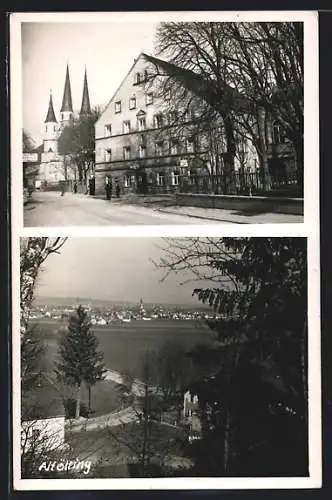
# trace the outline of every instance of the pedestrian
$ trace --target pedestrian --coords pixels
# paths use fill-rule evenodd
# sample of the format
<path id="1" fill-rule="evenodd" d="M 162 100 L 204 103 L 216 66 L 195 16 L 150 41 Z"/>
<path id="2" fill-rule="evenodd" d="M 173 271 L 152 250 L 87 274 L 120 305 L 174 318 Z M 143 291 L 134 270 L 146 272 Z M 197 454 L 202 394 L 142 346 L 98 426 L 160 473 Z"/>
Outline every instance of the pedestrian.
<path id="1" fill-rule="evenodd" d="M 117 182 L 116 189 L 116 194 L 117 198 L 120 198 L 120 191 L 121 191 L 119 182 Z"/>
<path id="2" fill-rule="evenodd" d="M 61 195 L 62 196 L 64 196 L 65 192 L 65 181 L 60 181 Z"/>
<path id="3" fill-rule="evenodd" d="M 74 186 L 74 192 L 76 195 L 77 191 L 77 184 L 75 181 Z"/>
<path id="4" fill-rule="evenodd" d="M 106 175 L 105 182 L 105 187 L 107 201 L 111 199 L 111 194 L 112 186 L 110 178 L 107 176 Z"/>

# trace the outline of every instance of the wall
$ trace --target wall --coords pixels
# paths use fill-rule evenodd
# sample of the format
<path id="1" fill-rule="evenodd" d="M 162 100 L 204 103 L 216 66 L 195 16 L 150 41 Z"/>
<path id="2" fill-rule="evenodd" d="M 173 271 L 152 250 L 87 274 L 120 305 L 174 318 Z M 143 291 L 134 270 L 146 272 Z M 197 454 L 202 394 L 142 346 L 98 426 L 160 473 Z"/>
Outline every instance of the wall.
<path id="1" fill-rule="evenodd" d="M 181 206 L 192 206 L 208 208 L 213 208 L 233 210 L 240 210 L 246 212 L 271 212 L 289 214 L 303 215 L 304 209 L 303 199 L 289 198 L 256 197 L 229 195 L 188 194 L 180 193 L 176 193 L 176 203 Z"/>

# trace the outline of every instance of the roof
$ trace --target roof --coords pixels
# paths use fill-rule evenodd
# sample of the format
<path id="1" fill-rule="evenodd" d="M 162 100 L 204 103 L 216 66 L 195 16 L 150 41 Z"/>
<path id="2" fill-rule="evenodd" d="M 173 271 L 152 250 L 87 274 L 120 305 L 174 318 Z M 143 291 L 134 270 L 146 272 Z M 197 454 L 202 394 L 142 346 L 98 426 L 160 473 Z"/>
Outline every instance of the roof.
<path id="1" fill-rule="evenodd" d="M 57 122 L 54 111 L 53 104 L 52 94 L 50 93 L 49 105 L 47 115 L 45 121 L 45 123 L 52 122 L 56 123 Z"/>
<path id="2" fill-rule="evenodd" d="M 60 393 L 55 384 L 45 373 L 41 378 L 40 385 L 29 391 L 22 397 L 22 403 L 24 400 L 22 411 L 22 421 L 27 421 L 61 417 L 65 416 L 65 412 L 62 395 Z"/>
<path id="3" fill-rule="evenodd" d="M 45 152 L 44 151 L 44 145 L 43 143 L 33 149 L 32 152 L 39 153 Z"/>
<path id="4" fill-rule="evenodd" d="M 143 57 L 149 62 L 164 69 L 166 73 L 175 78 L 180 82 L 188 89 L 204 100 L 213 107 L 220 110 L 227 101 L 227 108 L 237 109 L 245 112 L 248 108 L 249 102 L 247 98 L 241 94 L 235 89 L 223 82 L 224 99 L 220 103 L 220 84 L 218 88 L 212 81 L 207 81 L 200 75 L 190 70 L 182 68 L 172 63 L 141 52 L 135 60 L 122 81 L 105 107 L 96 123 L 100 120 L 106 110 L 117 94 L 138 61 Z"/>
<path id="5" fill-rule="evenodd" d="M 71 92 L 71 88 L 68 63 L 67 63 L 65 82 L 64 92 L 63 97 L 61 110 L 59 111 L 63 112 L 68 111 L 73 112 L 72 97 Z"/>
<path id="6" fill-rule="evenodd" d="M 89 96 L 87 80 L 87 73 L 85 68 L 84 79 L 84 81 L 82 98 L 82 102 L 81 106 L 80 115 L 90 115 L 91 113 L 90 101 Z"/>
<path id="7" fill-rule="evenodd" d="M 188 89 L 204 100 L 213 107 L 217 109 L 223 107 L 227 101 L 227 108 L 246 110 L 248 106 L 249 102 L 246 97 L 239 93 L 237 90 L 223 82 L 219 82 L 218 86 L 211 80 L 206 80 L 200 75 L 190 70 L 182 68 L 174 64 L 144 53 L 142 53 L 142 56 L 151 63 L 164 69 L 166 73 L 178 80 L 181 83 Z M 220 90 L 223 92 L 223 98 L 221 101 Z"/>

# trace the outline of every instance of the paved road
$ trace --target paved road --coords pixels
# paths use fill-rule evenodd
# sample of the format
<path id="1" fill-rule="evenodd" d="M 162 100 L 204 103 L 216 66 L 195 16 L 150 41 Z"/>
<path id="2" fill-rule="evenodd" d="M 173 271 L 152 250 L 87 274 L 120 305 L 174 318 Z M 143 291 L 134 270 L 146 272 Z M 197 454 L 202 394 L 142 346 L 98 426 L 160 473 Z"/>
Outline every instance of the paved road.
<path id="1" fill-rule="evenodd" d="M 58 192 L 37 192 L 33 194 L 31 201 L 24 208 L 24 225 L 27 227 L 50 226 L 60 227 L 63 226 L 108 226 L 139 225 L 198 224 L 206 224 L 207 220 L 191 218 L 183 215 L 166 213 L 162 213 L 151 208 L 131 205 L 125 205 L 115 201 L 108 202 L 104 200 L 66 193 L 62 198 Z"/>
<path id="2" fill-rule="evenodd" d="M 234 210 L 201 208 L 195 207 L 165 206 L 155 204 L 149 207 L 138 205 L 121 203 L 116 200 L 108 201 L 101 199 L 67 193 L 62 198 L 58 192 L 35 192 L 31 200 L 25 205 L 24 214 L 24 225 L 29 227 L 48 226 L 54 227 L 69 226 L 111 226 L 156 225 L 173 225 L 231 223 L 245 224 L 284 223 L 303 223 L 303 216 L 297 215 L 265 212 L 251 213 Z"/>

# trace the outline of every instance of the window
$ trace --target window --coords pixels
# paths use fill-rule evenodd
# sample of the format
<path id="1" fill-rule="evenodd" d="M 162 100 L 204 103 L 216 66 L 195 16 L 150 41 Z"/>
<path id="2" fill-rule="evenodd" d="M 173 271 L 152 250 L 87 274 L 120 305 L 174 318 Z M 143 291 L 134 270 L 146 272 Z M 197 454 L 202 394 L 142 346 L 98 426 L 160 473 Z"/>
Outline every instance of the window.
<path id="1" fill-rule="evenodd" d="M 147 81 L 148 79 L 148 72 L 145 68 L 144 73 L 144 81 Z"/>
<path id="2" fill-rule="evenodd" d="M 129 109 L 131 110 L 136 108 L 136 97 L 134 96 L 130 98 L 129 101 Z"/>
<path id="3" fill-rule="evenodd" d="M 64 113 L 61 113 L 61 119 L 63 122 L 64 118 Z"/>
<path id="4" fill-rule="evenodd" d="M 179 185 L 179 173 L 174 171 L 173 171 L 171 175 L 172 177 L 172 185 L 177 186 Z"/>
<path id="5" fill-rule="evenodd" d="M 188 153 L 193 153 L 194 151 L 194 142 L 193 138 L 187 138 L 186 143 L 186 149 Z"/>
<path id="6" fill-rule="evenodd" d="M 141 80 L 141 76 L 139 72 L 138 71 L 135 75 L 134 82 L 134 84 L 140 84 Z"/>
<path id="7" fill-rule="evenodd" d="M 56 126 L 54 124 L 53 129 L 54 133 L 56 130 Z"/>
<path id="8" fill-rule="evenodd" d="M 159 114 L 154 116 L 154 126 L 155 128 L 159 128 L 163 126 L 163 118 L 162 114 Z"/>
<path id="9" fill-rule="evenodd" d="M 112 128 L 111 124 L 106 124 L 105 127 L 105 136 L 111 136 L 112 132 Z"/>
<path id="10" fill-rule="evenodd" d="M 146 105 L 151 105 L 153 102 L 153 93 L 150 93 L 146 94 Z"/>
<path id="11" fill-rule="evenodd" d="M 140 134 L 138 138 L 138 140 L 139 144 L 144 145 L 145 145 L 145 138 L 144 134 Z"/>
<path id="12" fill-rule="evenodd" d="M 124 187 L 130 187 L 131 183 L 131 176 L 127 175 L 125 175 L 124 178 Z"/>
<path id="13" fill-rule="evenodd" d="M 157 173 L 157 185 L 159 186 L 163 186 L 164 184 L 165 178 L 163 173 Z"/>
<path id="14" fill-rule="evenodd" d="M 116 103 L 115 101 L 115 113 L 120 113 L 121 111 L 121 101 L 117 101 Z"/>
<path id="15" fill-rule="evenodd" d="M 129 160 L 131 155 L 130 147 L 127 146 L 123 148 L 123 154 L 124 160 Z"/>
<path id="16" fill-rule="evenodd" d="M 138 130 L 140 131 L 145 130 L 146 126 L 146 122 L 145 117 L 142 117 L 138 118 Z"/>
<path id="17" fill-rule="evenodd" d="M 112 150 L 110 149 L 106 149 L 104 155 L 105 162 L 110 162 L 112 158 Z"/>
<path id="18" fill-rule="evenodd" d="M 175 111 L 171 111 L 169 114 L 169 124 L 173 125 L 174 124 L 177 122 L 177 112 Z"/>
<path id="19" fill-rule="evenodd" d="M 163 143 L 161 142 L 157 142 L 156 145 L 156 156 L 162 156 L 163 154 Z"/>
<path id="20" fill-rule="evenodd" d="M 128 120 L 123 122 L 123 133 L 125 134 L 130 133 L 130 121 Z"/>
<path id="21" fill-rule="evenodd" d="M 171 143 L 171 154 L 173 155 L 177 155 L 178 153 L 178 141 L 174 140 L 172 140 Z"/>
<path id="22" fill-rule="evenodd" d="M 139 156 L 140 158 L 144 158 L 146 155 L 146 149 L 145 145 L 140 145 L 139 148 Z"/>
<path id="23" fill-rule="evenodd" d="M 191 114 L 189 110 L 186 110 L 183 115 L 184 122 L 189 122 L 191 119 Z"/>
<path id="24" fill-rule="evenodd" d="M 240 154 L 246 154 L 247 152 L 247 147 L 248 145 L 246 140 L 242 138 L 241 138 L 238 143 L 238 150 Z"/>
<path id="25" fill-rule="evenodd" d="M 274 124 L 273 122 L 272 137 L 272 142 L 273 144 L 277 144 L 284 143 L 286 138 L 284 132 L 279 124 L 275 122 Z"/>

